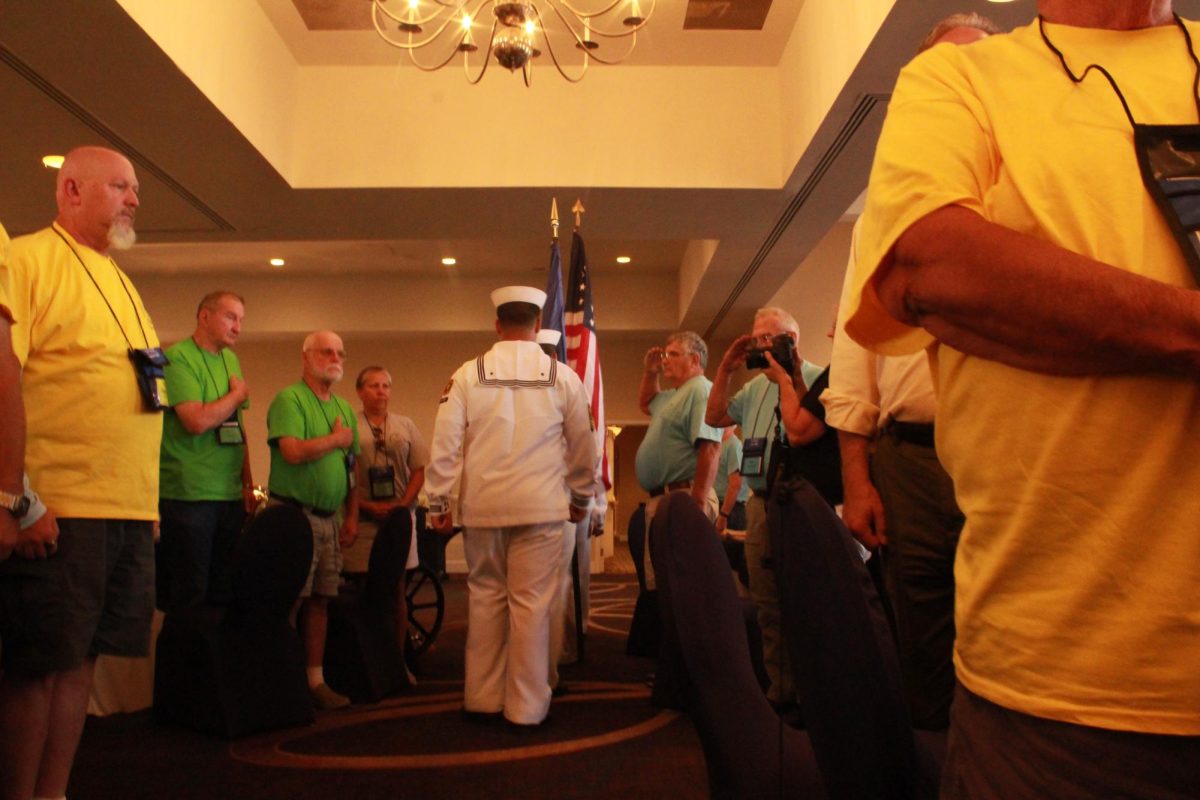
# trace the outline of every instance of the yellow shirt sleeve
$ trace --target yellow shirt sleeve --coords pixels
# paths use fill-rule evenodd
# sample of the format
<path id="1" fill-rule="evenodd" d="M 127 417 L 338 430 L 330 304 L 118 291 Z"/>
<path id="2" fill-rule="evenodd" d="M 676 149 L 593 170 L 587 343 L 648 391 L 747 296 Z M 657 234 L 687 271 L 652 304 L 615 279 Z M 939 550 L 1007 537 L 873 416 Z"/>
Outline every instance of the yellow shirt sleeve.
<path id="1" fill-rule="evenodd" d="M 10 240 L 4 227 L 0 223 L 0 317 L 12 324 L 14 320 L 11 312 L 7 286 L 7 270 L 6 266 L 9 242 Z"/>
<path id="2" fill-rule="evenodd" d="M 846 324 L 846 332 L 861 345 L 887 355 L 901 355 L 927 348 L 933 338 L 922 329 L 907 326 L 892 318 L 879 301 L 872 279 L 890 265 L 896 240 L 915 222 L 946 205 L 959 205 L 983 214 L 985 190 L 993 183 L 998 162 L 986 114 L 975 98 L 961 60 L 960 48 L 940 44 L 920 55 L 901 72 L 882 131 L 870 179 Z"/>

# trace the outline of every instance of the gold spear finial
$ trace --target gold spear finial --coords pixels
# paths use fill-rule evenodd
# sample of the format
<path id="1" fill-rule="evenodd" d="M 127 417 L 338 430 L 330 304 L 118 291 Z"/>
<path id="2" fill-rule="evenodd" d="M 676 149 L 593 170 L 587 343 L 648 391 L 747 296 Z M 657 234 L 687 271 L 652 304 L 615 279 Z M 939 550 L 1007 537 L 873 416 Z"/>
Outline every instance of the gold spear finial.
<path id="1" fill-rule="evenodd" d="M 552 235 L 555 240 L 559 239 L 559 225 L 560 225 L 558 212 L 556 202 L 556 198 L 552 197 L 551 218 Z"/>
<path id="2" fill-rule="evenodd" d="M 581 199 L 577 198 L 571 210 L 575 217 L 575 229 L 578 230 L 581 225 L 581 218 L 583 213 L 585 213 L 585 209 L 581 201 Z"/>

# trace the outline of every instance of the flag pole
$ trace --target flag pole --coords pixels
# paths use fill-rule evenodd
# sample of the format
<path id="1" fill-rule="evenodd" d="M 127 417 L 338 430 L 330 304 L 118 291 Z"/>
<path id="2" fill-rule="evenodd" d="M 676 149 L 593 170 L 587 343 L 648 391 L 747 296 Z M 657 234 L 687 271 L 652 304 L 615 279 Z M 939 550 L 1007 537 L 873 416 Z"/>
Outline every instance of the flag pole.
<path id="1" fill-rule="evenodd" d="M 571 210 L 575 217 L 575 225 L 574 230 L 577 231 L 581 228 L 581 218 L 583 213 L 585 213 L 585 209 L 580 198 L 577 198 Z"/>
<path id="2" fill-rule="evenodd" d="M 552 197 L 551 215 L 550 220 L 552 231 L 552 238 L 556 241 L 559 237 L 559 225 L 560 225 L 558 212 L 556 202 L 556 198 Z"/>

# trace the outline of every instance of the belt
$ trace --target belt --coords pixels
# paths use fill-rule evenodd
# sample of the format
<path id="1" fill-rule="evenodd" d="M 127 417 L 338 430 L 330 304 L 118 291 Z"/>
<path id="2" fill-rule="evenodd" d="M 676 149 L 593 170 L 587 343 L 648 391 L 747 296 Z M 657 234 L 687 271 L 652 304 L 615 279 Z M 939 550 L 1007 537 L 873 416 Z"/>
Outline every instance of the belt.
<path id="1" fill-rule="evenodd" d="M 302 503 L 294 498 L 271 492 L 269 498 L 293 507 L 298 508 L 319 518 L 328 518 L 332 517 L 336 514 L 336 510 L 326 510 L 313 507 Z"/>
<path id="2" fill-rule="evenodd" d="M 652 498 L 661 496 L 667 492 L 691 489 L 693 481 L 687 480 L 672 483 L 668 483 L 664 486 L 660 486 L 650 490 L 649 494 Z"/>
<path id="3" fill-rule="evenodd" d="M 885 433 L 892 435 L 904 442 L 930 448 L 935 448 L 934 423 L 911 423 L 892 420 L 885 428 Z"/>

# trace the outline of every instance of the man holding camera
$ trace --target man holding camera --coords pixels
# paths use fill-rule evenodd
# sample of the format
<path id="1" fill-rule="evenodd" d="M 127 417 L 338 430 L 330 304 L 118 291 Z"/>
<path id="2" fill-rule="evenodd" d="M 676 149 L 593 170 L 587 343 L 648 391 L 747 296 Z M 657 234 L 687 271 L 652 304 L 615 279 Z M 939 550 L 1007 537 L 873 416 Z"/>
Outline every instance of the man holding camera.
<path id="1" fill-rule="evenodd" d="M 704 375 L 707 359 L 707 346 L 699 335 L 691 331 L 679 331 L 669 336 L 665 347 L 650 347 L 644 358 L 644 371 L 639 390 L 639 406 L 652 420 L 637 453 L 635 464 L 639 484 L 651 495 L 646 507 L 646 528 L 648 532 L 662 496 L 669 492 L 688 491 L 710 520 L 716 520 L 719 500 L 712 488 L 720 452 L 721 430 L 706 424 L 705 419 L 711 384 Z M 648 543 L 645 554 L 647 588 L 653 590 L 656 586 Z"/>
<path id="2" fill-rule="evenodd" d="M 771 684 L 766 695 L 783 715 L 795 714 L 795 687 L 785 654 L 780 628 L 779 596 L 771 561 L 765 500 L 773 447 L 786 430 L 791 446 L 802 446 L 818 440 L 826 431 L 823 421 L 801 405 L 803 393 L 822 376 L 823 369 L 799 358 L 794 349 L 800 331 L 794 318 L 781 308 L 769 307 L 757 310 L 751 334 L 736 338 L 720 362 L 707 403 L 706 423 L 719 427 L 739 423 L 744 433 L 741 476 L 753 492 L 746 507 L 747 525 L 745 552 L 752 596 L 758 608 L 758 619 L 762 635 L 764 664 Z M 732 376 L 743 364 L 749 369 L 763 369 L 762 373 L 750 380 L 730 400 L 729 391 Z"/>

